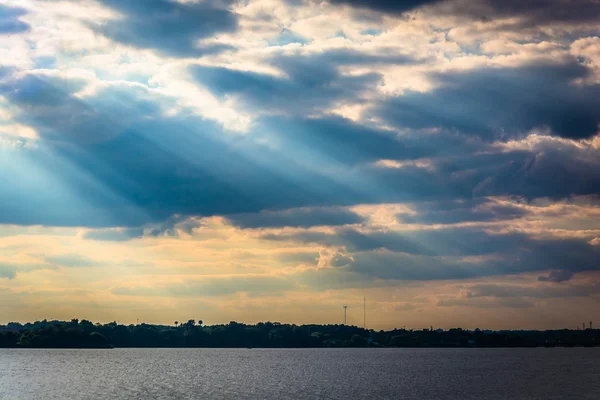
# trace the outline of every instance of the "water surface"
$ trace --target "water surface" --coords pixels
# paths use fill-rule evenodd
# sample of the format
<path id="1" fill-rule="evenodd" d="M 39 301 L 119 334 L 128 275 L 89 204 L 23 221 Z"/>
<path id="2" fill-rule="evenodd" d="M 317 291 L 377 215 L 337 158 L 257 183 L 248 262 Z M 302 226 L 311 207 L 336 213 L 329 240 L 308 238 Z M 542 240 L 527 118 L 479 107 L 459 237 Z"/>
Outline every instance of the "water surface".
<path id="1" fill-rule="evenodd" d="M 320 398 L 324 399 L 389 398 L 413 400 L 434 399 L 540 399 L 600 399 L 600 349 L 582 348 L 532 349 L 124 349 L 102 350 L 0 350 L 0 399 L 187 399 L 208 398 L 293 399 Z"/>

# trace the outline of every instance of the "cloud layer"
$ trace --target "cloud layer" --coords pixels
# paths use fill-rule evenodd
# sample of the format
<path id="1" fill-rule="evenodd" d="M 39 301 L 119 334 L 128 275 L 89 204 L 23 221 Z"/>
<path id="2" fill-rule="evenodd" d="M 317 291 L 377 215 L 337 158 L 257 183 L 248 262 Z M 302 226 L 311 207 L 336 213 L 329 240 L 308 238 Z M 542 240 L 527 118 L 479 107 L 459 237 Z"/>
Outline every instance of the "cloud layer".
<path id="1" fill-rule="evenodd" d="M 593 0 L 511 1 L 482 0 L 414 1 L 177 1 L 173 0 L 61 2 L 34 0 L 24 3 L 8 0 L 0 9 L 0 301 L 12 305 L 10 318 L 28 309 L 132 317 L 160 297 L 159 317 L 172 319 L 174 310 L 192 310 L 201 302 L 210 318 L 271 318 L 298 315 L 300 319 L 328 321 L 339 312 L 339 304 L 360 305 L 365 294 L 373 299 L 373 319 L 382 326 L 399 317 L 420 324 L 420 317 L 468 325 L 472 314 L 494 326 L 508 320 L 520 325 L 531 315 L 544 315 L 542 324 L 554 326 L 584 317 L 597 299 L 600 251 L 600 100 L 599 3 Z M 35 294 L 59 291 L 55 303 L 38 304 Z M 312 319 L 306 310 L 321 309 Z"/>
<path id="2" fill-rule="evenodd" d="M 210 38 L 220 33 L 236 30 L 237 24 L 237 17 L 229 10 L 230 2 L 215 0 L 199 2 L 179 2 L 168 0 L 137 1 L 133 0 L 101 0 L 101 2 L 120 14 L 121 18 L 109 21 L 94 28 L 99 32 L 114 40 L 134 47 L 155 49 L 167 55 L 178 56 L 195 56 L 224 50 L 228 46 L 202 43 L 203 39 Z"/>

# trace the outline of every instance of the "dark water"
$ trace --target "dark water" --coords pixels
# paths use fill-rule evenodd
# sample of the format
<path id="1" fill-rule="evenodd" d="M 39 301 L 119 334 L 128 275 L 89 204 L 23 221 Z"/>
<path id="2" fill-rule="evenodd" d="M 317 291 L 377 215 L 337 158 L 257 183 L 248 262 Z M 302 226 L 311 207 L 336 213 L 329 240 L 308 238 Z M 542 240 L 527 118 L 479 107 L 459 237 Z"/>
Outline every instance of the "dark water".
<path id="1" fill-rule="evenodd" d="M 190 399 L 209 398 L 303 399 L 307 398 L 342 399 L 366 398 L 425 399 L 600 399 L 600 349 L 581 348 L 567 349 L 541 349 L 125 349 L 103 350 L 0 350 L 0 399 Z"/>

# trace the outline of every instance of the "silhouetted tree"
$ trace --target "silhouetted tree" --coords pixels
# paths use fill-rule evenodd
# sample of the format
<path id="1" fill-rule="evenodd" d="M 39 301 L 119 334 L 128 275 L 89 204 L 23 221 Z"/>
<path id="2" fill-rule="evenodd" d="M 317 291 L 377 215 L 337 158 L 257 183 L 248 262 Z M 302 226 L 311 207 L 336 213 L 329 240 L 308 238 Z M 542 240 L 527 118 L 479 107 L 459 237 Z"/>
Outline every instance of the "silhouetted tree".
<path id="1" fill-rule="evenodd" d="M 185 326 L 183 327 L 190 329 L 188 328 L 193 328 L 195 325 L 195 320 L 191 319 L 183 325 Z"/>
<path id="2" fill-rule="evenodd" d="M 482 346 L 496 347 L 513 346 L 517 347 L 530 346 L 597 346 L 600 342 L 600 330 L 518 331 L 507 331 L 493 332 L 481 330 L 469 331 L 458 328 L 444 331 L 394 329 L 390 331 L 374 331 L 346 325 L 298 325 L 269 322 L 248 325 L 232 321 L 228 324 L 205 326 L 192 320 L 182 324 L 175 320 L 176 327 L 145 324 L 127 326 L 113 322 L 102 325 L 83 320 L 75 324 L 75 320 L 67 321 L 51 321 L 44 320 L 26 324 L 10 323 L 5 326 L 0 325 L 0 347 L 108 347 L 112 345 L 116 347 L 341 347 L 386 346 L 409 347 L 436 347 Z"/>

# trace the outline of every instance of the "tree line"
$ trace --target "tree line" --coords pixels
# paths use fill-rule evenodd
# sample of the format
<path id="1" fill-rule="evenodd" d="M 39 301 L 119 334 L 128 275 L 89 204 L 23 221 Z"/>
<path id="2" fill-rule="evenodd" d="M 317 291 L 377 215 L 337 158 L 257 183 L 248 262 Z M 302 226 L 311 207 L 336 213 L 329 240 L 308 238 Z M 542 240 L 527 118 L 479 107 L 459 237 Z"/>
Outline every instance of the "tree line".
<path id="1" fill-rule="evenodd" d="M 124 347 L 202 347 L 225 348 L 296 348 L 319 347 L 536 347 L 540 346 L 551 347 L 597 346 L 600 342 L 600 330 L 499 331 L 465 330 L 458 328 L 448 330 L 434 329 L 412 330 L 401 329 L 375 331 L 347 325 L 300 325 L 265 322 L 249 325 L 232 321 L 228 324 L 204 326 L 201 320 L 175 321 L 173 325 L 154 325 L 145 323 L 125 325 L 114 322 L 103 324 L 74 319 L 70 321 L 39 321 L 23 324 L 13 322 L 6 325 L 0 325 L 0 348 L 101 348 Z"/>

